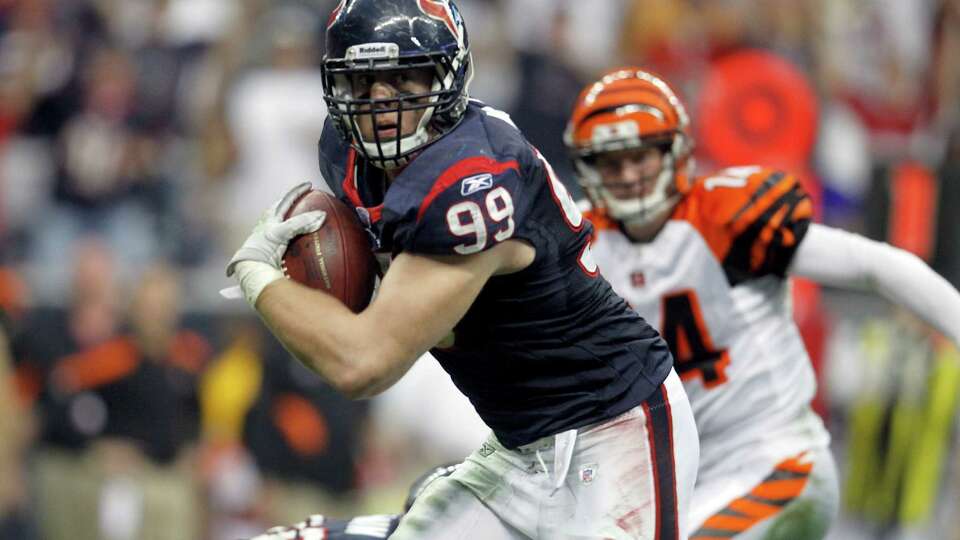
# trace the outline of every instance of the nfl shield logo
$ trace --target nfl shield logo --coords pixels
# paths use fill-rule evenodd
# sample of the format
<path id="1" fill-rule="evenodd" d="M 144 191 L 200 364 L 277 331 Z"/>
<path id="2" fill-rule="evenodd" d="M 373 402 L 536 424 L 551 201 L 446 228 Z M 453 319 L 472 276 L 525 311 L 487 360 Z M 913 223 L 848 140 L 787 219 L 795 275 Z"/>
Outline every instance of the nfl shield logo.
<path id="1" fill-rule="evenodd" d="M 579 473 L 580 481 L 584 484 L 588 484 L 592 483 L 595 478 L 596 474 L 596 465 L 592 464 L 584 467 L 580 469 Z"/>

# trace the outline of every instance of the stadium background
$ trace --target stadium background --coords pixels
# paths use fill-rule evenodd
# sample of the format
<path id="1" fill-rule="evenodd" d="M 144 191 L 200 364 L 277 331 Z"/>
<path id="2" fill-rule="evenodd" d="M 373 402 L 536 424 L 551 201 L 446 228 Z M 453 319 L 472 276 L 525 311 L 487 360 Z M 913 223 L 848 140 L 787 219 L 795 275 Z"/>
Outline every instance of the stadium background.
<path id="1" fill-rule="evenodd" d="M 322 29 L 333 0 L 0 0 L 0 297 L 4 334 L 0 380 L 0 539 L 234 539 L 320 511 L 335 516 L 399 511 L 407 483 L 430 465 L 460 458 L 480 439 L 482 428 L 432 360 L 420 362 L 399 387 L 370 402 L 346 402 L 288 358 L 244 304 L 220 299 L 225 262 L 268 202 L 305 178 L 317 181 L 315 148 L 325 114 L 317 62 L 322 52 Z M 689 104 L 698 141 L 699 170 L 747 161 L 787 167 L 802 174 L 819 205 L 819 220 L 915 251 L 955 285 L 960 283 L 960 65 L 960 2 L 953 0 L 715 0 L 460 0 L 478 67 L 471 94 L 509 113 L 576 191 L 560 139 L 567 115 L 580 86 L 610 67 L 636 62 L 670 79 Z M 827 418 L 842 471 L 844 509 L 831 538 L 960 538 L 956 435 L 960 358 L 954 348 L 914 319 L 873 297 L 797 284 L 796 313 L 823 380 L 818 408 Z"/>

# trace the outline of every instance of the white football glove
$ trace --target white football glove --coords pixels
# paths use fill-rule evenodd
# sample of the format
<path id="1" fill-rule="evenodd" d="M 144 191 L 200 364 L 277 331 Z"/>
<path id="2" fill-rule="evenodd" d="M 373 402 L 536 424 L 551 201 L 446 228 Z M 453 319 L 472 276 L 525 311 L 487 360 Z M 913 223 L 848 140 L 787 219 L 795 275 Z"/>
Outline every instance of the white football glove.
<path id="1" fill-rule="evenodd" d="M 283 217 L 297 199 L 311 189 L 311 184 L 307 182 L 295 187 L 269 208 L 262 216 L 250 235 L 228 264 L 226 271 L 228 277 L 234 276 L 238 279 L 241 291 L 247 302 L 254 308 L 260 294 L 265 287 L 276 280 L 284 277 L 281 268 L 282 258 L 290 240 L 299 235 L 313 232 L 319 229 L 325 221 L 326 213 L 318 210 L 302 213 L 284 221 Z"/>

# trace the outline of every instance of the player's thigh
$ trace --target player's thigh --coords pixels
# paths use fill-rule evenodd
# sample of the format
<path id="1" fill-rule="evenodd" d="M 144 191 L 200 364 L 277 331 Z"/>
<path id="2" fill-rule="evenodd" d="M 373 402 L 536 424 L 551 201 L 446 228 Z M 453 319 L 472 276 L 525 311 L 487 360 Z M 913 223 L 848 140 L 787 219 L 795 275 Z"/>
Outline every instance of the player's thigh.
<path id="1" fill-rule="evenodd" d="M 561 515 L 574 516 L 572 521 L 553 520 L 561 524 L 551 538 L 647 538 L 669 539 L 684 538 L 688 530 L 687 511 L 692 498 L 698 463 L 699 445 L 696 429 L 688 400 L 677 375 L 670 375 L 662 390 L 637 409 L 608 422 L 588 428 L 582 432 L 566 484 L 570 489 L 568 507 L 562 506 L 558 509 Z"/>
<path id="2" fill-rule="evenodd" d="M 528 538 L 502 521 L 467 488 L 457 480 L 448 477 L 437 480 L 418 496 L 414 504 L 401 521 L 390 540 L 441 540 L 518 540 Z"/>
<path id="3" fill-rule="evenodd" d="M 760 482 L 739 491 L 734 495 L 726 495 L 724 501 L 717 501 L 711 494 L 711 486 L 699 487 L 693 503 L 719 509 L 697 525 L 697 530 L 690 536 L 691 540 L 720 537 L 741 540 L 818 540 L 825 538 L 838 513 L 839 503 L 839 487 L 835 462 L 827 448 L 809 450 L 802 455 L 782 461 Z M 727 483 L 732 486 L 741 483 L 734 473 Z"/>

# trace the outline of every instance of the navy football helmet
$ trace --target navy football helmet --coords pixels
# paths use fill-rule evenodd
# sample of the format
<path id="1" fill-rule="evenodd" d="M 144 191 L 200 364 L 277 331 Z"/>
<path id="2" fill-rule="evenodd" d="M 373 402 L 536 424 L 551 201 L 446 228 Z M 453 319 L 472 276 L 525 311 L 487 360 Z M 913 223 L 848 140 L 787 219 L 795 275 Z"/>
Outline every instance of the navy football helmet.
<path id="1" fill-rule="evenodd" d="M 472 68 L 466 29 L 458 10 L 450 0 L 342 0 L 330 15 L 326 35 L 326 49 L 321 68 L 326 102 L 332 119 L 342 137 L 375 166 L 389 170 L 404 165 L 413 154 L 455 127 L 462 117 L 467 105 Z M 375 78 L 402 78 L 409 70 L 418 71 L 431 81 L 427 92 L 417 93 L 399 91 L 397 95 L 386 98 L 375 98 L 363 89 Z M 376 127 L 364 138 L 357 118 L 374 113 L 378 118 L 390 116 L 395 137 L 384 137 Z M 405 133 L 403 123 L 403 112 L 424 110 L 413 132 Z"/>

